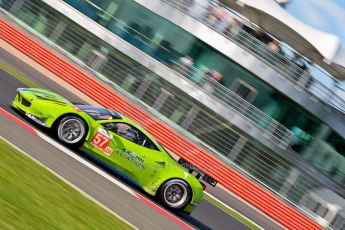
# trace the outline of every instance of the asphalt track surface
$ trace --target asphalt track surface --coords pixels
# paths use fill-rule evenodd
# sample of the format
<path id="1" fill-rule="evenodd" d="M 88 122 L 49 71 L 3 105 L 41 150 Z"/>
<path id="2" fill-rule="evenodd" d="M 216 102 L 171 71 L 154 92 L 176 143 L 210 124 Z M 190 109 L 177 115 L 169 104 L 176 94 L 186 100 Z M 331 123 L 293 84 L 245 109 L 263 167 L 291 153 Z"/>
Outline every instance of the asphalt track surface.
<path id="1" fill-rule="evenodd" d="M 181 229 L 181 226 L 166 216 L 112 183 L 79 162 L 73 159 L 54 146 L 32 134 L 4 116 L 0 116 L 0 135 L 64 178 L 108 208 L 140 229 Z M 205 200 L 204 199 L 191 216 L 185 215 L 181 215 L 178 217 L 188 224 L 194 227 L 204 229 L 248 229 L 246 226 Z M 77 96 L 53 82 L 46 77 L 42 77 L 31 68 L 18 60 L 0 48 L 0 61 L 9 64 L 13 67 L 20 66 L 21 71 L 27 72 L 30 76 L 26 75 L 35 83 L 41 87 L 57 92 L 72 101 L 82 102 Z M 16 93 L 16 89 L 20 87 L 27 87 L 24 83 L 16 79 L 0 68 L 0 106 L 26 123 L 31 122 L 14 112 L 10 105 Z M 75 153 L 98 167 L 96 163 L 87 158 L 81 153 Z M 121 180 L 116 174 L 111 174 L 112 177 Z M 138 192 L 144 196 L 148 196 L 139 190 Z M 37 128 L 32 122 L 31 125 Z M 104 171 L 107 169 L 100 168 Z"/>

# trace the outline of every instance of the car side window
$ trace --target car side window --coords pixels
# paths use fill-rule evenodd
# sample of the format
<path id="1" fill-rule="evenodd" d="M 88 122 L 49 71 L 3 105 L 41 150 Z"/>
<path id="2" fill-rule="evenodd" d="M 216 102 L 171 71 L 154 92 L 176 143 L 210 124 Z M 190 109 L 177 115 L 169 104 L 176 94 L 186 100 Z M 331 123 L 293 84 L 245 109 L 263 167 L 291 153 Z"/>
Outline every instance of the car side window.
<path id="1" fill-rule="evenodd" d="M 143 146 L 150 149 L 154 150 L 159 151 L 159 150 L 155 144 L 149 139 L 147 138 L 146 144 L 145 142 Z"/>
<path id="2" fill-rule="evenodd" d="M 103 124 L 104 128 L 117 134 L 132 142 L 144 147 L 155 150 L 159 150 L 158 149 L 150 139 L 138 129 L 128 124 L 119 122 L 108 122 L 110 123 L 105 123 Z"/>

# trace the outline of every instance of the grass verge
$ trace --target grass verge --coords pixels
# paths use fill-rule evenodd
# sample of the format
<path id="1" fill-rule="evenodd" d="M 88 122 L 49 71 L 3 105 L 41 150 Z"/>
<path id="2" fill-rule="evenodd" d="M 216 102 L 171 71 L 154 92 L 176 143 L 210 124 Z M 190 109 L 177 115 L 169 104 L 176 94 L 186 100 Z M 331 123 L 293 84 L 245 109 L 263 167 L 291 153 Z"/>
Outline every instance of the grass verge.
<path id="1" fill-rule="evenodd" d="M 0 137 L 0 229 L 24 229 L 28 230 L 33 229 L 131 229 L 131 227 L 93 202 L 51 173 L 43 167 L 30 159 L 15 148 L 7 143 Z"/>
<path id="2" fill-rule="evenodd" d="M 225 212 L 245 225 L 249 228 L 253 230 L 262 230 L 262 228 L 241 214 L 227 206 L 218 201 L 212 197 L 205 193 L 204 194 L 204 199 L 213 204 L 217 207 Z"/>
<path id="3" fill-rule="evenodd" d="M 204 194 L 204 198 L 211 203 L 239 221 L 241 222 L 249 228 L 253 230 L 262 230 L 262 228 L 257 225 L 253 222 L 244 216 L 232 209 L 224 205 L 212 197 L 206 194 Z M 29 87 L 40 88 L 39 86 L 38 86 L 28 78 L 22 75 L 4 63 L 0 63 L 0 68 L 14 77 L 18 80 L 29 86 Z M 1 228 L 2 220 L 1 209 L 0 212 L 0 230 Z M 1 204 L 1 186 L 0 188 L 0 206 Z M 0 150 L 2 149 L 1 140 L 0 138 Z M 1 173 L 1 168 L 0 167 L 0 180 L 1 180 Z M 1 151 L 0 153 L 0 160 L 1 158 Z M 2 185 L 0 181 L 0 186 Z M 1 167 L 1 163 L 0 161 L 0 166 Z"/>

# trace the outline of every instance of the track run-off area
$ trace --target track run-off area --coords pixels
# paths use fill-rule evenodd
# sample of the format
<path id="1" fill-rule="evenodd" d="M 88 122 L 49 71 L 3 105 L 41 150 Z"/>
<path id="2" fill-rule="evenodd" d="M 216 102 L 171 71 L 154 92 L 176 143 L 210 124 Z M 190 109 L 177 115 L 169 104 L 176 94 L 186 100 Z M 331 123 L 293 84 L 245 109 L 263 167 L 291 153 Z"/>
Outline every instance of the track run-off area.
<path id="1" fill-rule="evenodd" d="M 138 122 L 148 131 L 156 137 L 166 148 L 199 167 L 206 173 L 218 180 L 220 184 L 226 188 L 238 197 L 245 201 L 240 206 L 247 202 L 255 207 L 262 213 L 258 212 L 252 216 L 241 210 L 241 212 L 257 223 L 264 213 L 287 228 L 299 230 L 302 229 L 321 229 L 321 227 L 307 217 L 300 213 L 289 205 L 255 183 L 242 175 L 237 171 L 232 168 L 227 166 L 213 155 L 167 126 L 158 116 L 151 114 L 144 105 L 137 103 L 129 94 L 126 98 L 118 93 L 119 89 L 111 83 L 102 82 L 98 76 L 91 72 L 83 65 L 81 66 L 79 61 L 73 62 L 68 58 L 69 54 L 59 50 L 50 45 L 49 41 L 36 36 L 34 32 L 29 29 L 27 30 L 7 18 L 8 23 L 0 19 L 1 29 L 0 37 L 5 41 L 33 60 L 42 67 L 54 74 L 54 78 L 66 81 L 75 88 L 66 90 L 74 93 L 83 92 L 102 105 L 107 107 L 112 108 Z M 210 215 L 206 216 L 207 222 L 212 222 L 214 212 Z M 265 228 L 272 229 L 271 224 L 267 227 L 259 224 Z M 216 222 L 228 226 L 218 219 Z M 68 98 L 66 94 L 63 94 L 56 90 L 53 90 L 63 95 Z M 248 207 L 251 213 L 255 209 Z M 221 199 L 224 201 L 229 202 L 229 199 Z M 27 70 L 21 72 L 27 75 Z M 203 220 L 206 218 L 199 218 L 196 220 Z M 39 86 L 43 88 L 47 88 L 40 84 Z M 205 216 L 205 210 L 201 213 Z M 255 216 L 259 213 L 260 217 Z M 12 54 L 16 52 L 9 52 Z"/>
<path id="2" fill-rule="evenodd" d="M 182 214 L 176 215 L 164 209 L 145 194 L 130 185 L 83 155 L 82 153 L 74 152 L 64 147 L 42 132 L 34 125 L 11 109 L 10 105 L 16 93 L 16 89 L 20 87 L 39 87 L 51 90 L 60 94 L 73 101 L 92 103 L 90 99 L 76 90 L 62 86 L 36 70 L 4 49 L 0 48 L 0 63 L 4 68 L 0 68 L 0 105 L 1 109 L 0 116 L 0 135 L 8 141 L 57 174 L 108 210 L 114 213 L 130 223 L 136 228 L 143 229 L 190 229 L 198 228 L 203 229 L 246 229 L 250 228 L 211 203 L 204 199 L 200 205 L 191 216 Z M 253 209 L 251 219 L 254 219 L 262 228 L 281 229 L 278 224 Z M 250 209 L 247 205 L 242 204 L 241 210 Z M 236 202 L 241 205 L 241 200 Z"/>

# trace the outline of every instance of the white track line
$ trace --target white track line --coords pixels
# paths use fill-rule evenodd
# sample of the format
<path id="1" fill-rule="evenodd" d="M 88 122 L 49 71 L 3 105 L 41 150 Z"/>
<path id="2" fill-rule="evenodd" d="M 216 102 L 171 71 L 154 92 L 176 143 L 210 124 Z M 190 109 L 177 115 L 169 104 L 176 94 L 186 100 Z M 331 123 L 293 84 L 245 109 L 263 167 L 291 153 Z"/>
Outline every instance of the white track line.
<path id="1" fill-rule="evenodd" d="M 155 209 L 175 222 L 179 224 L 183 227 L 187 229 L 194 229 L 190 225 L 183 220 L 182 220 L 178 218 L 174 215 L 170 213 L 153 202 L 149 200 L 140 194 L 134 191 L 129 187 L 114 178 L 89 162 L 77 155 L 73 152 L 61 144 L 52 139 L 46 135 L 38 131 L 37 132 L 37 133 L 42 139 L 51 144 L 74 159 L 78 161 L 89 168 L 105 178 L 140 200 L 145 200 L 153 205 Z"/>
<path id="2" fill-rule="evenodd" d="M 140 194 L 136 192 L 126 185 L 117 180 L 113 177 L 102 170 L 81 157 L 76 154 L 75 153 L 56 141 L 43 133 L 39 131 L 30 125 L 24 122 L 2 108 L 0 106 L 0 114 L 3 114 L 14 122 L 21 126 L 25 129 L 33 133 L 50 144 L 57 148 L 62 152 L 66 154 L 79 162 L 90 169 L 119 187 L 135 197 L 140 200 L 145 200 L 158 211 L 172 220 L 181 226 L 186 229 L 193 229 L 193 227 L 191 226 L 183 220 L 182 220 L 177 217 L 146 198 Z"/>
<path id="3" fill-rule="evenodd" d="M 40 162 L 24 151 L 6 139 L 1 136 L 0 137 L 1 141 L 2 140 L 9 145 L 20 152 L 21 153 L 26 156 L 39 165 L 47 170 L 55 176 L 57 177 L 65 183 L 70 186 L 74 189 L 76 190 L 82 195 L 93 202 L 97 205 L 104 209 L 111 214 L 125 223 L 134 229 L 140 229 L 131 223 L 108 208 L 89 195 L 79 188 L 58 174 Z"/>
<path id="4" fill-rule="evenodd" d="M 92 170 L 106 179 L 110 181 L 137 198 L 141 200 L 141 195 L 133 191 L 131 188 L 117 180 L 116 179 L 81 157 L 76 154 L 72 151 L 48 136 L 42 133 L 34 128 L 30 126 L 31 129 L 34 130 L 35 134 L 44 140 L 52 145 L 79 162 Z M 261 229 L 265 229 L 260 226 L 242 214 L 238 212 L 229 206 L 212 195 L 206 192 L 205 193 L 210 197 L 223 205 L 227 208 L 235 212 L 240 215 L 245 219 L 249 221 L 260 228 Z M 5 113 L 9 116 L 13 116 L 13 115 L 7 112 L 7 111 L 0 107 L 0 112 Z M 162 212 L 167 212 L 154 203 L 150 201 L 152 203 L 156 206 L 157 206 L 159 211 Z M 173 214 L 171 218 L 169 214 L 169 218 L 173 219 L 174 221 L 177 218 Z M 179 219 L 177 221 L 181 221 L 183 223 L 187 225 L 184 221 L 183 221 Z M 100 205 L 106 209 L 109 209 L 104 206 L 105 205 Z M 17 123 L 13 118 L 9 118 L 12 120 Z M 100 202 L 96 201 L 94 202 L 98 203 Z M 73 185 L 72 185 L 70 186 L 77 187 Z M 72 183 L 67 182 L 70 184 Z"/>
<path id="5" fill-rule="evenodd" d="M 131 195 L 136 196 L 135 192 L 129 187 L 124 184 L 120 182 L 110 175 L 99 168 L 92 164 L 88 161 L 75 154 L 75 153 L 61 144 L 52 139 L 46 135 L 38 131 L 37 132 L 38 136 L 42 138 L 44 140 L 60 150 L 66 154 L 79 162 L 92 170 L 103 177 L 115 184 L 119 187 L 131 194 Z"/>

